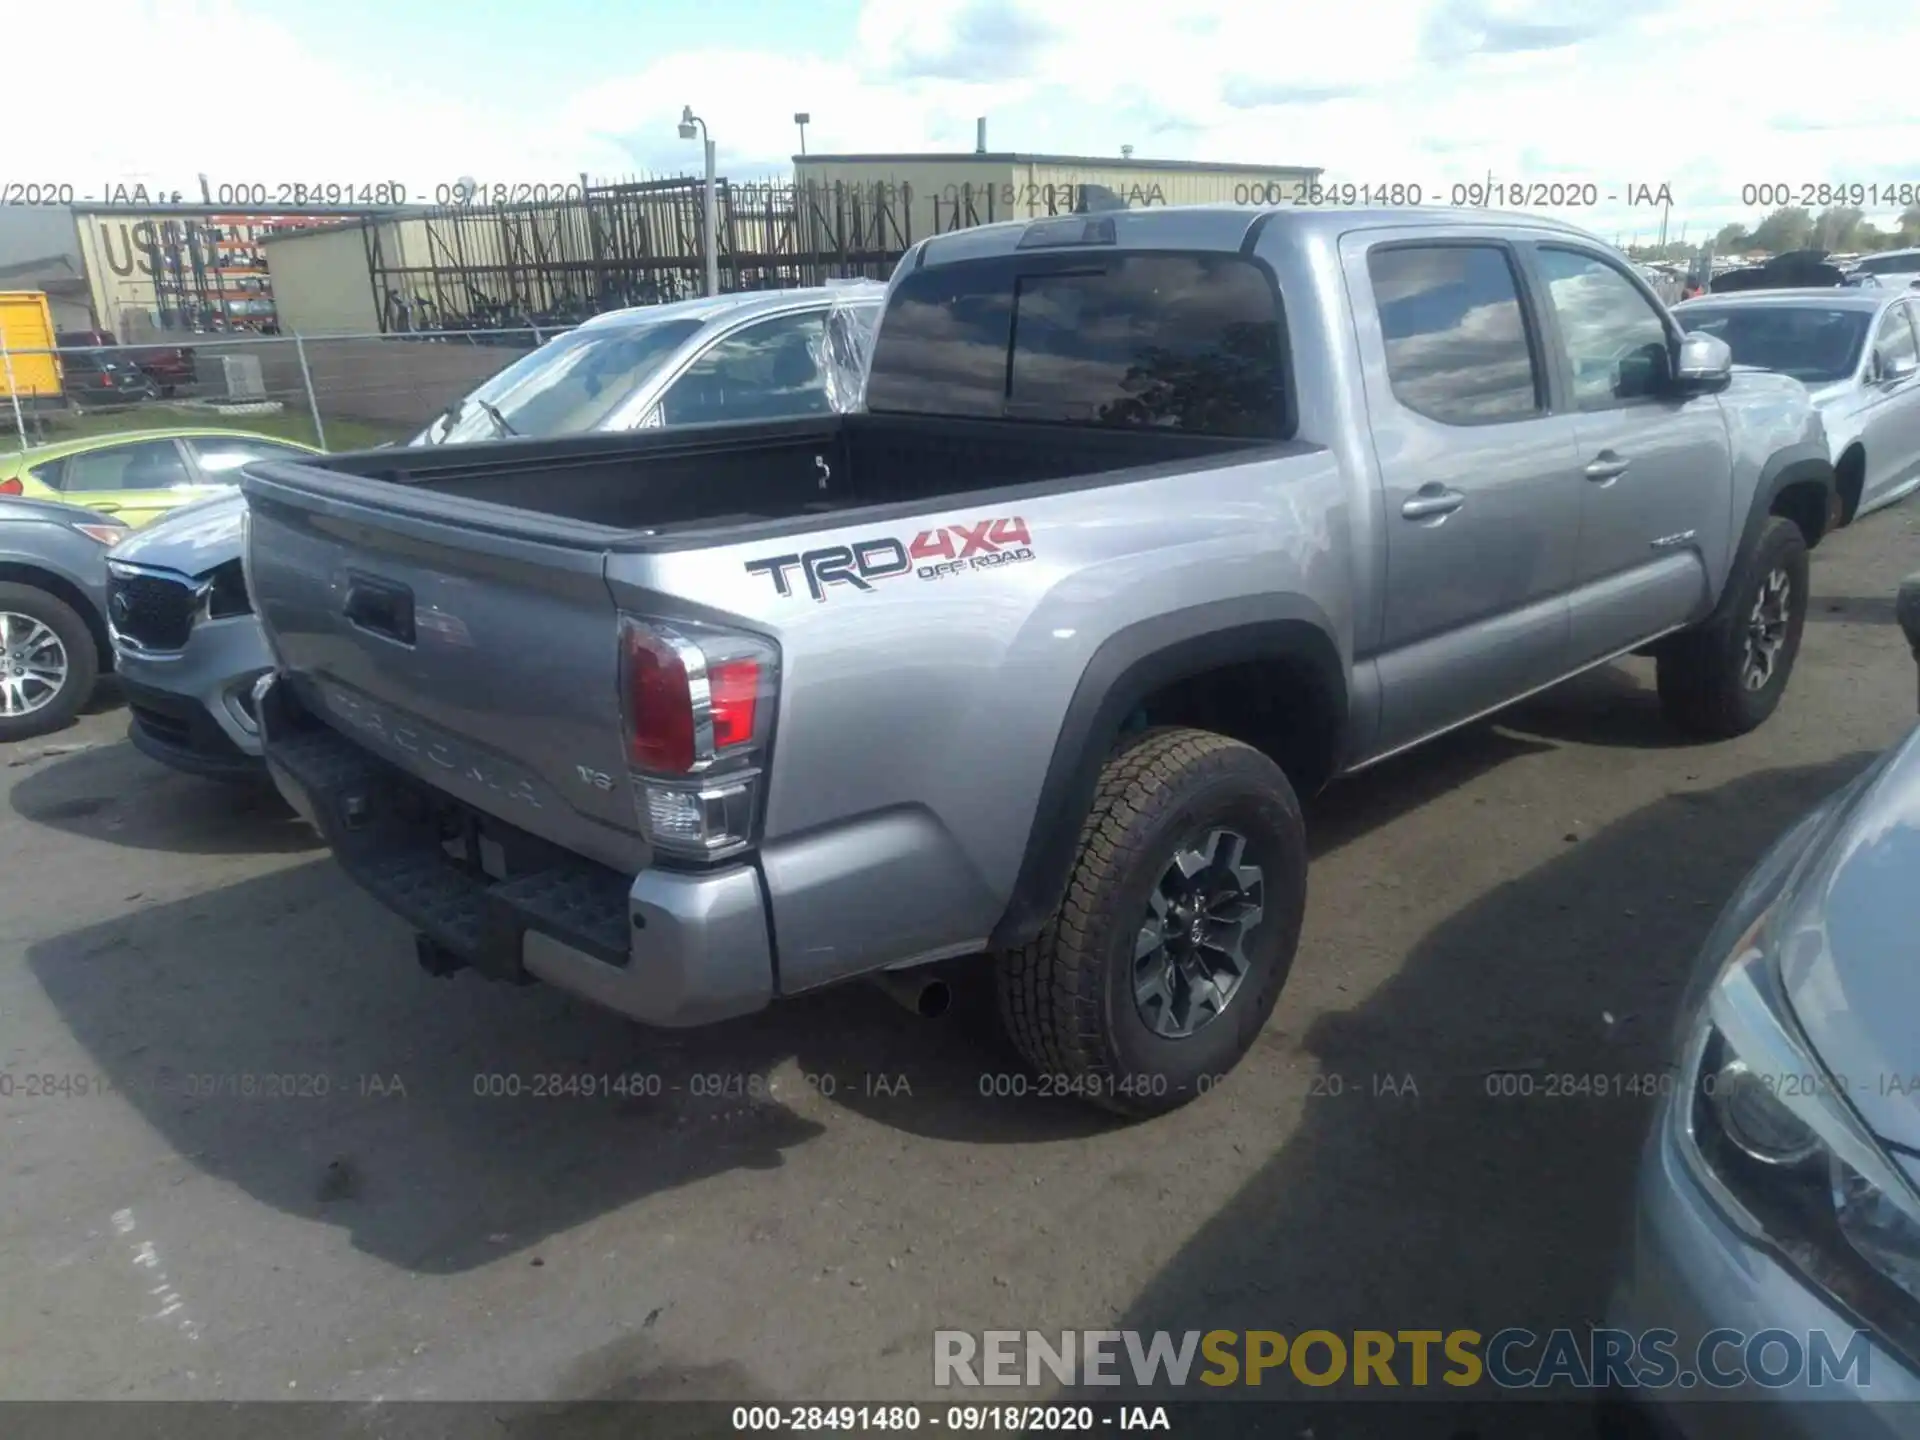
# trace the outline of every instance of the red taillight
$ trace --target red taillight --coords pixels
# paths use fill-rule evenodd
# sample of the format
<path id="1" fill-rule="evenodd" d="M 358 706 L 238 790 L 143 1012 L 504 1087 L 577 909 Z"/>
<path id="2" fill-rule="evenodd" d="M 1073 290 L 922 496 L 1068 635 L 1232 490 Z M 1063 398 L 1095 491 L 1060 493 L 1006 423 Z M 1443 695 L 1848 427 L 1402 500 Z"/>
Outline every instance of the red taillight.
<path id="1" fill-rule="evenodd" d="M 24 494 L 23 483 L 18 477 L 9 477 L 0 481 L 0 494 L 11 495 L 20 495 Z"/>
<path id="2" fill-rule="evenodd" d="M 764 637 L 702 623 L 620 617 L 623 710 L 629 775 L 640 824 L 650 846 L 663 854 L 704 863 L 735 856 L 752 847 L 761 811 L 761 791 L 779 682 L 779 648 Z"/>
<path id="3" fill-rule="evenodd" d="M 760 684 L 760 665 L 756 659 L 746 658 L 725 661 L 713 665 L 708 672 L 714 748 L 720 750 L 750 742 L 754 736 L 757 698 Z"/>
<path id="4" fill-rule="evenodd" d="M 687 670 L 676 648 L 666 640 L 636 627 L 625 631 L 626 694 L 629 726 L 628 744 L 630 763 L 644 770 L 656 773 L 683 774 L 691 770 L 696 759 L 694 714 Z"/>

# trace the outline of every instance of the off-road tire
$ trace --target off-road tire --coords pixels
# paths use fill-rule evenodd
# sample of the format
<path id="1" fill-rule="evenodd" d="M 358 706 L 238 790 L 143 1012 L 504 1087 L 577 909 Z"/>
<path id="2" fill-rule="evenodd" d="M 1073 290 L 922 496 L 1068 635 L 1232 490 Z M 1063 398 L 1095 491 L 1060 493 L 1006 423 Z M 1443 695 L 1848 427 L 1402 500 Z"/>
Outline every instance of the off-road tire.
<path id="1" fill-rule="evenodd" d="M 55 633 L 66 651 L 68 670 L 65 683 L 48 703 L 29 713 L 17 716 L 0 715 L 0 742 L 18 741 L 55 731 L 69 724 L 91 695 L 98 677 L 99 658 L 91 632 L 80 616 L 59 597 L 29 584 L 0 583 L 0 612 L 11 612 L 37 619 Z"/>
<path id="2" fill-rule="evenodd" d="M 1657 657 L 1657 688 L 1667 720 L 1688 735 L 1707 740 L 1729 739 L 1756 729 L 1773 713 L 1786 689 L 1802 638 L 1809 594 L 1809 564 L 1804 534 L 1791 519 L 1771 516 L 1746 554 L 1737 561 L 1719 605 L 1702 624 L 1662 642 Z M 1784 568 L 1791 584 L 1786 632 L 1771 678 L 1760 689 L 1748 689 L 1743 681 L 1749 617 L 1770 572 Z"/>
<path id="3" fill-rule="evenodd" d="M 1061 904 L 1031 943 L 998 956 L 995 976 L 1002 1024 L 1017 1049 L 1042 1078 L 1044 1093 L 1080 1096 L 1114 1112 L 1141 1117 L 1178 1108 L 1222 1079 L 1250 1049 L 1272 1011 L 1295 956 L 1305 899 L 1307 851 L 1299 803 L 1283 771 L 1260 751 L 1216 733 L 1185 728 L 1149 730 L 1123 743 L 1105 763 Z M 1226 823 L 1245 837 L 1263 872 L 1263 914 L 1245 942 L 1251 966 L 1220 1013 L 1182 1039 L 1165 1039 L 1142 1020 L 1133 991 L 1133 947 L 1152 892 L 1179 846 L 1204 827 Z"/>

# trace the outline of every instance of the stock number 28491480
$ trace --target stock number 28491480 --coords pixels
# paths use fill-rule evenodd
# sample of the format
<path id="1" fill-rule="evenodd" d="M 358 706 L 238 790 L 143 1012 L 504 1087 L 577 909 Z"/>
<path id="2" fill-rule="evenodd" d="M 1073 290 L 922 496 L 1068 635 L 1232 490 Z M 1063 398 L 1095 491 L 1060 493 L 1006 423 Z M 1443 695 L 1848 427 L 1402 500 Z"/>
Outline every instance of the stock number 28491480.
<path id="1" fill-rule="evenodd" d="M 1047 1074 L 1032 1076 L 1019 1072 L 985 1072 L 979 1078 L 979 1094 L 992 1098 L 1043 1098 L 1066 1097 L 1084 1098 L 1111 1095 L 1159 1096 L 1168 1093 L 1165 1074 L 1128 1075 L 1118 1076 Z"/>

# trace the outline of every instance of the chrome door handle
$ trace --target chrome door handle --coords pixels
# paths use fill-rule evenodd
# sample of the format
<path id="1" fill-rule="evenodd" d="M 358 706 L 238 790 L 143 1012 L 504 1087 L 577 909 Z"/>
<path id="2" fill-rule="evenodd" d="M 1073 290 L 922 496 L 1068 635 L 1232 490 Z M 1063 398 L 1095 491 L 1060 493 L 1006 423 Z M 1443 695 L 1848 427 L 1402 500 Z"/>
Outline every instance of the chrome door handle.
<path id="1" fill-rule="evenodd" d="M 1450 514 L 1463 506 L 1467 497 L 1464 493 L 1435 486 L 1430 489 L 1426 486 L 1402 504 L 1401 513 L 1405 518 L 1417 520 L 1441 517 Z"/>
<path id="2" fill-rule="evenodd" d="M 1630 461 L 1609 450 L 1603 450 L 1596 458 L 1585 467 L 1583 472 L 1588 479 L 1600 482 L 1607 482 L 1620 477 L 1630 466 Z"/>

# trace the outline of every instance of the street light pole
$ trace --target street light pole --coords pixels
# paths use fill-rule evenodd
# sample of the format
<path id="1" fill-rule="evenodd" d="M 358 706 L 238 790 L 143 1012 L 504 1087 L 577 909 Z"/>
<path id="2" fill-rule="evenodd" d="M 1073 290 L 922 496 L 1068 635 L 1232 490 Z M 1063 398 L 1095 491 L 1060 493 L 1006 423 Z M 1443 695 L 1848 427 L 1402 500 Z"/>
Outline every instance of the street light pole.
<path id="1" fill-rule="evenodd" d="M 693 113 L 690 106 L 685 106 L 678 130 L 682 139 L 702 138 L 704 146 L 704 248 L 706 293 L 710 297 L 719 295 L 717 242 L 716 167 L 716 149 L 705 121 Z"/>

